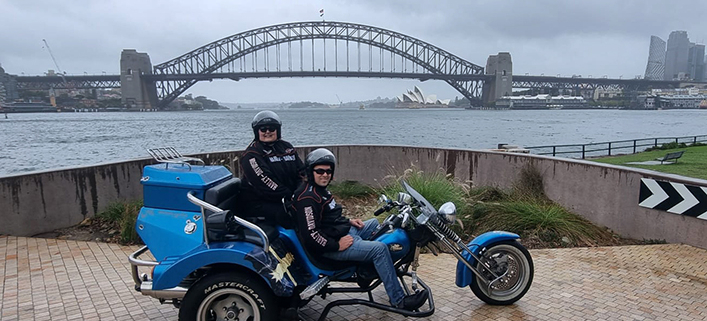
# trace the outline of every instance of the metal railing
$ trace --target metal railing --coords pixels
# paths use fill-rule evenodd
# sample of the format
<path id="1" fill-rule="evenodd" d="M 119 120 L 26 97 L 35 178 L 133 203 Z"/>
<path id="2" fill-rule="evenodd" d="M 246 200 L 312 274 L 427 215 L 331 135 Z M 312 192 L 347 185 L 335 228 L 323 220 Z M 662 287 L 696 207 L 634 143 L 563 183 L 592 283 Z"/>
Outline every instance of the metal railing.
<path id="1" fill-rule="evenodd" d="M 687 145 L 699 143 L 707 143 L 707 135 L 701 135 L 697 136 L 667 137 L 648 138 L 616 141 L 580 144 L 555 145 L 524 147 L 530 150 L 532 154 L 557 156 L 572 158 L 582 158 L 608 156 L 622 154 L 631 154 L 641 152 L 650 147 L 657 147 L 667 143 L 683 143 Z"/>

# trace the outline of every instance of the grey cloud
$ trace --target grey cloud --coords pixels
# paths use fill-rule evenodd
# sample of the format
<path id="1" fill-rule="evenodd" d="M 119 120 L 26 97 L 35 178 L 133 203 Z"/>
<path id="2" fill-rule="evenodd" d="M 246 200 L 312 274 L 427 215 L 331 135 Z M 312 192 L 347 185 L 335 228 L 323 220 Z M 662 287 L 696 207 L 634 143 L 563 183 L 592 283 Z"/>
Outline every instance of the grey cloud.
<path id="1" fill-rule="evenodd" d="M 38 74 L 55 68 L 41 39 L 47 39 L 62 69 L 70 73 L 117 73 L 121 49 L 130 48 L 149 53 L 154 65 L 163 62 L 223 37 L 263 26 L 288 22 L 319 20 L 318 9 L 325 8 L 324 19 L 368 24 L 400 32 L 424 40 L 482 66 L 489 55 L 508 50 L 513 56 L 514 72 L 553 75 L 585 74 L 631 77 L 644 72 L 650 35 L 657 35 L 666 40 L 671 30 L 687 30 L 693 42 L 703 42 L 707 34 L 707 23 L 703 16 L 707 10 L 707 2 L 699 0 L 668 1 L 648 0 L 612 1 L 608 0 L 582 1 L 538 0 L 534 1 L 450 0 L 429 1 L 377 0 L 336 1 L 308 0 L 247 1 L 243 0 L 179 1 L 157 1 L 119 0 L 102 1 L 0 0 L 0 10 L 3 14 L 2 27 L 5 32 L 0 32 L 0 63 L 9 72 Z M 410 81 L 358 79 L 303 79 L 299 78 L 203 83 L 192 88 L 215 98 L 227 101 L 257 101 L 263 97 L 276 101 L 317 100 L 336 102 L 334 91 L 353 100 L 382 96 L 391 97 L 412 86 Z M 426 82 L 421 84 L 426 91 L 451 98 L 457 93 L 442 82 Z"/>

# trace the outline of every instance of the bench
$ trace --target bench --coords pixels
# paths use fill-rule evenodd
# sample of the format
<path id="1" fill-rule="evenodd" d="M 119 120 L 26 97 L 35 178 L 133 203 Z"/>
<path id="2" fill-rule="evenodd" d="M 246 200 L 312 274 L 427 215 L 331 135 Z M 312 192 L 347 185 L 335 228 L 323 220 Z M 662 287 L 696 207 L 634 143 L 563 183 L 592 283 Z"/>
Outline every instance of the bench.
<path id="1" fill-rule="evenodd" d="M 655 159 L 661 162 L 661 164 L 666 161 L 674 160 L 675 161 L 670 163 L 674 163 L 678 161 L 676 160 L 678 159 L 683 155 L 684 151 L 681 151 L 677 152 L 667 153 L 665 156 L 657 158 Z"/>

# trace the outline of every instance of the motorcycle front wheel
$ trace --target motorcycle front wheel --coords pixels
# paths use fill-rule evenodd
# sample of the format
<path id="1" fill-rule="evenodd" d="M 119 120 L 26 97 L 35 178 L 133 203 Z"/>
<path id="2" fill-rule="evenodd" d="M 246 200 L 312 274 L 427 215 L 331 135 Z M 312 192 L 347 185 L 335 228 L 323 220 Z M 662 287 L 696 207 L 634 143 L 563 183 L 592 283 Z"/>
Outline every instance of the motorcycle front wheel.
<path id="1" fill-rule="evenodd" d="M 480 299 L 490 305 L 509 305 L 522 298 L 529 289 L 533 280 L 534 268 L 532 258 L 526 248 L 516 241 L 508 241 L 493 244 L 489 246 L 481 259 L 488 263 L 495 274 L 501 278 L 489 286 L 489 283 L 494 280 L 494 276 L 478 261 L 476 267 L 480 274 L 484 276 L 485 280 L 479 280 L 478 276 L 474 275 L 475 280 L 471 283 L 470 287 L 473 293 Z"/>

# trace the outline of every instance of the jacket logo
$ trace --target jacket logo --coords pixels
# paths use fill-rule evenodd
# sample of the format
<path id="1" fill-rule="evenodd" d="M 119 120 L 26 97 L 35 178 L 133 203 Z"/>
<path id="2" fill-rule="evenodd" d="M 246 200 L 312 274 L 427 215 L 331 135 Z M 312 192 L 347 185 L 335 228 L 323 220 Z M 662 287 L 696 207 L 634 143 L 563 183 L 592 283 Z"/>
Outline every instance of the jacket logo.
<path id="1" fill-rule="evenodd" d="M 402 245 L 395 243 L 394 243 L 389 246 L 390 251 L 393 252 L 401 251 L 403 249 Z"/>
<path id="2" fill-rule="evenodd" d="M 281 157 L 279 156 L 273 156 L 269 157 L 270 162 L 290 161 L 295 161 L 295 157 L 291 155 L 286 155 Z"/>

